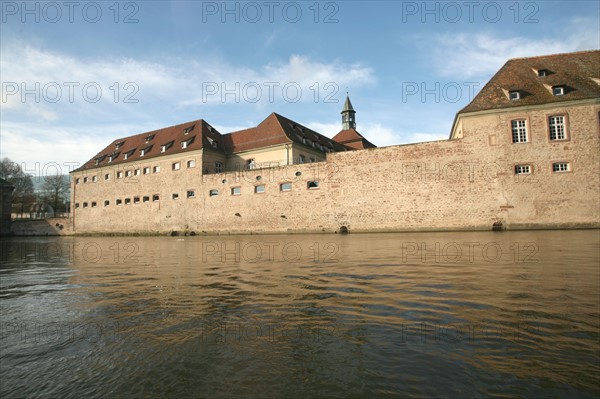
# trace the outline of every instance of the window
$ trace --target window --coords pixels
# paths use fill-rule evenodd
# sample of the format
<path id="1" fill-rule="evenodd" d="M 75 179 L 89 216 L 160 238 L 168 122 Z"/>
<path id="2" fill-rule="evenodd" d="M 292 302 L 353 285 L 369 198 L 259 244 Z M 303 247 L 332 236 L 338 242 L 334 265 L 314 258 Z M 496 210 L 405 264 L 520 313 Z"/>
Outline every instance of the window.
<path id="1" fill-rule="evenodd" d="M 564 86 L 554 86 L 552 89 L 552 94 L 555 96 L 560 96 L 565 94 Z"/>
<path id="2" fill-rule="evenodd" d="M 553 172 L 568 172 L 571 170 L 570 165 L 570 163 L 566 162 L 558 162 L 552 164 L 552 168 Z"/>
<path id="3" fill-rule="evenodd" d="M 159 173 L 160 171 L 160 166 L 154 166 L 153 169 L 153 173 Z"/>
<path id="4" fill-rule="evenodd" d="M 143 202 L 146 203 L 150 201 L 150 197 L 148 196 L 143 196 Z"/>
<path id="5" fill-rule="evenodd" d="M 130 204 L 131 203 L 131 199 L 129 198 L 125 198 L 124 203 L 126 205 Z"/>
<path id="6" fill-rule="evenodd" d="M 217 173 L 221 173 L 223 170 L 223 163 L 221 162 L 216 162 L 215 165 L 215 172 Z"/>
<path id="7" fill-rule="evenodd" d="M 132 172 L 131 170 L 127 170 L 125 173 L 125 177 L 130 177 L 132 176 Z"/>
<path id="8" fill-rule="evenodd" d="M 290 183 L 283 183 L 281 184 L 280 185 L 280 191 L 291 191 L 292 189 L 292 184 Z"/>
<path id="9" fill-rule="evenodd" d="M 145 142 L 147 143 L 151 141 L 153 139 L 155 135 L 153 134 L 151 135 L 150 135 L 145 138 Z"/>
<path id="10" fill-rule="evenodd" d="M 219 192 L 217 189 L 211 189 L 209 192 L 209 197 L 216 196 L 220 193 Z"/>
<path id="11" fill-rule="evenodd" d="M 87 202 L 83 202 L 83 208 L 87 208 L 88 207 L 88 203 Z"/>
<path id="12" fill-rule="evenodd" d="M 154 194 L 152 198 L 153 202 L 157 202 L 161 199 L 160 198 L 158 194 Z"/>
<path id="13" fill-rule="evenodd" d="M 251 169 L 250 170 L 255 168 L 255 163 L 254 159 L 249 159 L 249 161 L 248 159 L 246 163 L 247 165 L 247 169 Z"/>
<path id="14" fill-rule="evenodd" d="M 75 203 L 75 208 L 79 208 L 80 204 L 79 206 L 79 203 Z"/>
<path id="15" fill-rule="evenodd" d="M 566 129 L 565 116 L 550 116 L 548 124 L 549 124 L 549 132 L 550 140 L 567 140 Z"/>
<path id="16" fill-rule="evenodd" d="M 110 205 L 110 201 L 109 200 L 105 200 L 104 203 L 104 205 L 105 207 Z"/>
<path id="17" fill-rule="evenodd" d="M 97 182 L 97 176 L 95 175 L 93 176 L 92 177 L 92 182 Z"/>
<path id="18" fill-rule="evenodd" d="M 306 162 L 306 159 L 304 155 L 302 154 L 300 154 L 299 157 L 299 163 L 301 164 Z"/>
<path id="19" fill-rule="evenodd" d="M 191 168 L 195 167 L 195 160 L 188 160 L 187 163 L 187 168 Z"/>
<path id="20" fill-rule="evenodd" d="M 179 170 L 180 168 L 180 163 L 178 162 L 176 162 L 172 164 L 172 170 Z"/>
<path id="21" fill-rule="evenodd" d="M 254 187 L 256 188 L 255 189 L 254 192 L 257 193 L 264 193 L 265 191 L 265 185 L 258 185 Z"/>
<path id="22" fill-rule="evenodd" d="M 123 178 L 123 173 L 122 171 L 118 171 L 117 174 L 117 178 L 119 179 Z"/>
<path id="23" fill-rule="evenodd" d="M 118 149 L 125 143 L 125 141 L 122 141 L 115 143 L 115 148 Z"/>
<path id="24" fill-rule="evenodd" d="M 191 190 L 188 190 L 187 193 L 187 198 L 195 198 L 195 191 Z"/>
<path id="25" fill-rule="evenodd" d="M 232 188 L 231 189 L 231 195 L 241 195 L 241 187 L 234 187 Z"/>
<path id="26" fill-rule="evenodd" d="M 135 148 L 131 150 L 130 150 L 125 153 L 124 154 L 123 158 L 126 160 L 127 159 L 134 154 L 135 150 Z"/>
<path id="27" fill-rule="evenodd" d="M 318 189 L 319 187 L 319 182 L 317 181 L 308 181 L 307 184 L 307 189 Z"/>
<path id="28" fill-rule="evenodd" d="M 171 141 L 171 142 L 161 145 L 161 153 L 163 153 L 167 151 L 173 145 L 174 141 Z"/>
<path id="29" fill-rule="evenodd" d="M 76 184 L 80 184 L 80 178 L 76 178 L 75 182 Z"/>
<path id="30" fill-rule="evenodd" d="M 187 148 L 194 142 L 195 138 L 195 136 L 192 137 L 186 140 L 182 140 L 181 143 L 182 150 Z"/>
<path id="31" fill-rule="evenodd" d="M 88 177 L 84 177 L 83 182 L 86 183 L 88 182 Z"/>
<path id="32" fill-rule="evenodd" d="M 108 173 L 104 175 L 104 179 L 106 180 L 110 180 L 110 173 L 109 175 Z"/>
<path id="33" fill-rule="evenodd" d="M 193 125 L 184 129 L 184 134 L 186 134 L 186 135 L 194 129 L 195 125 Z"/>
<path id="34" fill-rule="evenodd" d="M 140 202 L 140 198 L 141 197 L 138 196 L 134 197 L 134 202 L 135 204 L 139 204 Z"/>
<path id="35" fill-rule="evenodd" d="M 310 158 L 310 162 L 312 163 L 316 162 L 316 158 L 311 156 Z"/>
<path id="36" fill-rule="evenodd" d="M 144 167 L 143 170 L 143 174 L 150 174 L 151 170 L 150 167 Z"/>
<path id="37" fill-rule="evenodd" d="M 140 169 L 135 169 L 134 171 L 134 175 L 137 176 L 141 175 L 140 174 Z"/>
<path id="38" fill-rule="evenodd" d="M 537 71 L 538 73 L 538 77 L 545 77 L 549 75 L 549 70 L 545 69 L 541 69 Z"/>
<path id="39" fill-rule="evenodd" d="M 122 200 L 120 199 L 116 199 L 116 205 L 121 205 L 122 204 Z"/>
<path id="40" fill-rule="evenodd" d="M 179 198 L 179 197 L 178 193 L 173 193 L 172 195 L 172 199 L 175 200 Z"/>
<path id="41" fill-rule="evenodd" d="M 515 165 L 515 174 L 519 175 L 520 174 L 530 174 L 531 172 L 531 166 L 527 164 L 522 164 L 524 165 Z"/>
<path id="42" fill-rule="evenodd" d="M 144 156 L 151 150 L 152 146 L 153 145 L 150 145 L 140 150 L 140 157 L 142 157 Z"/>
<path id="43" fill-rule="evenodd" d="M 512 137 L 513 143 L 521 143 L 528 142 L 526 120 L 524 119 L 520 119 L 511 121 L 512 133 Z"/>
<path id="44" fill-rule="evenodd" d="M 94 200 L 91 204 L 91 205 L 93 208 L 97 207 L 97 204 Z"/>

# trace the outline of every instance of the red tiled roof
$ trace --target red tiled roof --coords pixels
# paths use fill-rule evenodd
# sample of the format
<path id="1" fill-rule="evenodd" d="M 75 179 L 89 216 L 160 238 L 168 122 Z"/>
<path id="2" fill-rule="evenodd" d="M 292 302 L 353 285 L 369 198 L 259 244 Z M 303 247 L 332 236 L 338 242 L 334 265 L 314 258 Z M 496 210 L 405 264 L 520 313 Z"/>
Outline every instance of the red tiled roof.
<path id="1" fill-rule="evenodd" d="M 205 148 L 224 153 L 236 153 L 275 145 L 295 142 L 312 147 L 319 151 L 346 151 L 350 148 L 324 136 L 306 127 L 273 112 L 256 127 L 222 135 L 202 119 L 195 121 L 135 135 L 115 140 L 77 170 L 85 170 L 110 165 L 119 164 Z M 163 145 L 170 145 L 164 152 L 160 152 Z M 188 141 L 187 147 L 183 149 L 181 142 Z M 117 157 L 109 163 L 110 155 Z M 141 153 L 142 148 L 147 150 L 143 157 Z M 127 159 L 123 158 L 125 153 L 128 153 Z"/>
<path id="2" fill-rule="evenodd" d="M 225 146 L 227 153 L 235 153 L 275 145 L 295 142 L 309 146 L 309 148 L 314 141 L 318 151 L 323 146 L 334 151 L 343 151 L 347 150 L 346 146 L 340 144 L 306 127 L 276 113 L 272 113 L 256 127 L 234 132 L 224 135 Z"/>
<path id="3" fill-rule="evenodd" d="M 509 60 L 480 91 L 470 104 L 461 110 L 459 114 L 468 112 L 533 105 L 594 98 L 600 97 L 600 80 L 592 80 L 600 78 L 600 50 L 587 51 L 516 59 Z M 556 86 L 564 86 L 565 90 L 564 95 L 552 95 L 552 88 Z M 511 91 L 519 91 L 521 96 L 520 100 L 510 100 L 507 94 Z M 547 76 L 542 77 L 538 76 L 538 70 L 547 70 Z"/>
<path id="4" fill-rule="evenodd" d="M 77 170 L 83 170 L 135 161 L 143 159 L 149 159 L 161 156 L 196 150 L 206 147 L 212 147 L 211 140 L 216 141 L 218 148 L 222 150 L 223 142 L 220 133 L 202 119 L 135 135 L 115 140 Z M 169 145 L 165 151 L 161 153 L 161 146 Z M 181 142 L 188 141 L 188 145 L 184 149 Z M 109 162 L 110 155 L 115 156 L 113 161 Z M 142 149 L 146 149 L 145 155 L 141 155 Z M 127 153 L 127 160 L 123 157 Z"/>
<path id="5" fill-rule="evenodd" d="M 333 137 L 333 140 L 352 148 L 357 150 L 361 149 L 372 148 L 376 148 L 376 146 L 370 142 L 355 129 L 351 128 L 352 129 L 341 130 L 337 135 Z"/>

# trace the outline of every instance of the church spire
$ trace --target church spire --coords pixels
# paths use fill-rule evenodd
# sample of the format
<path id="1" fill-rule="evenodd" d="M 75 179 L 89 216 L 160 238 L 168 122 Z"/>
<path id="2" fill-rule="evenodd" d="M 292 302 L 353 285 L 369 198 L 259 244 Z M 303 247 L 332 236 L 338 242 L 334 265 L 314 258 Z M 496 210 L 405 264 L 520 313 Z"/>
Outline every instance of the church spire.
<path id="1" fill-rule="evenodd" d="M 348 94 L 344 104 L 343 110 L 341 111 L 342 117 L 342 130 L 356 129 L 355 114 L 356 113 L 352 106 Z"/>

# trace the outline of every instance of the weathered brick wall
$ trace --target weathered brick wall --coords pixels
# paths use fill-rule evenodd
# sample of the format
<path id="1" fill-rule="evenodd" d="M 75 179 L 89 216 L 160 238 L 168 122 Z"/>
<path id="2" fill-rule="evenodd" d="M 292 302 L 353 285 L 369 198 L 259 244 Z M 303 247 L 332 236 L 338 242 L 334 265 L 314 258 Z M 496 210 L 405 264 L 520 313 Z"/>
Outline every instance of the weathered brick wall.
<path id="1" fill-rule="evenodd" d="M 600 137 L 598 115 L 600 104 L 596 102 L 549 109 L 544 107 L 462 116 L 459 120 L 463 137 L 458 139 L 329 154 L 326 162 L 241 172 L 201 175 L 200 153 L 154 159 L 148 166 L 159 165 L 162 172 L 130 178 L 77 185 L 72 203 L 97 201 L 96 208 L 75 209 L 74 232 L 148 232 L 193 231 L 200 233 L 332 232 L 345 225 L 352 231 L 459 230 L 490 230 L 494 222 L 501 221 L 506 228 L 600 227 Z M 562 142 L 549 142 L 547 117 L 558 113 L 568 115 L 570 139 Z M 529 123 L 530 143 L 512 144 L 510 122 L 515 116 L 526 117 Z M 533 164 L 533 175 L 515 176 L 514 165 L 519 163 Z M 552 162 L 569 161 L 573 171 L 565 173 L 552 173 Z M 132 197 L 159 194 L 160 201 L 134 204 Z M 132 204 L 115 206 L 115 198 L 131 198 Z M 292 191 L 281 192 L 279 187 L 284 181 L 292 184 Z M 307 181 L 319 181 L 319 189 L 307 189 Z M 265 193 L 254 193 L 254 186 L 265 184 Z M 187 159 L 196 159 L 196 168 L 186 168 Z M 171 171 L 171 163 L 181 161 L 181 170 Z M 241 195 L 230 195 L 233 187 L 240 187 Z M 210 189 L 219 189 L 219 196 L 209 196 Z M 194 198 L 187 198 L 186 191 L 194 191 Z M 102 206 L 105 199 L 111 201 L 108 207 Z M 172 193 L 179 193 L 179 199 L 172 199 Z"/>

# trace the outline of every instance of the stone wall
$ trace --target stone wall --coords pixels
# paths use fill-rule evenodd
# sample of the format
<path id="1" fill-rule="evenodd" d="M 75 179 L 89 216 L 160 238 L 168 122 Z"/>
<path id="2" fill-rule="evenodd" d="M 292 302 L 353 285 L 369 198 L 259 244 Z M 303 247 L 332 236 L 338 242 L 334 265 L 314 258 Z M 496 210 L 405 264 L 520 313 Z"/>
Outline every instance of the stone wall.
<path id="1" fill-rule="evenodd" d="M 11 234 L 18 236 L 48 236 L 69 235 L 73 234 L 72 224 L 70 218 L 51 218 L 43 220 L 16 220 L 11 223 Z"/>
<path id="2" fill-rule="evenodd" d="M 72 204 L 87 202 L 89 208 L 74 208 L 74 232 L 79 233 L 167 233 L 171 231 L 205 233 L 333 232 L 344 226 L 353 231 L 470 230 L 490 230 L 495 223 L 510 229 L 600 227 L 600 136 L 598 116 L 600 104 L 596 101 L 583 104 L 567 104 L 559 108 L 536 107 L 528 109 L 460 115 L 459 124 L 462 138 L 457 139 L 328 154 L 325 162 L 237 172 L 202 175 L 200 167 L 186 168 L 186 160 L 194 155 L 152 159 L 152 165 L 161 165 L 161 173 L 77 185 L 72 191 Z M 567 114 L 570 137 L 567 141 L 549 142 L 547 117 L 556 113 Z M 530 143 L 512 144 L 510 121 L 516 117 L 526 117 L 529 125 Z M 523 163 L 532 164 L 533 174 L 515 176 L 514 165 Z M 568 161 L 572 171 L 559 173 L 552 171 L 552 162 Z M 131 198 L 131 205 L 115 205 L 117 199 Z M 181 161 L 181 170 L 171 171 L 171 163 Z M 291 191 L 281 191 L 281 183 L 291 183 Z M 255 193 L 256 185 L 264 185 L 264 193 Z M 318 188 L 308 188 L 308 182 L 318 181 Z M 213 188 L 220 193 L 215 196 L 208 195 Z M 239 187 L 240 195 L 232 195 L 232 190 Z M 152 194 L 159 194 L 159 201 L 152 201 Z M 140 197 L 140 203 L 134 203 L 134 197 Z M 103 205 L 105 199 L 111 202 L 107 207 Z M 92 201 L 97 203 L 96 207 L 89 206 Z"/>

